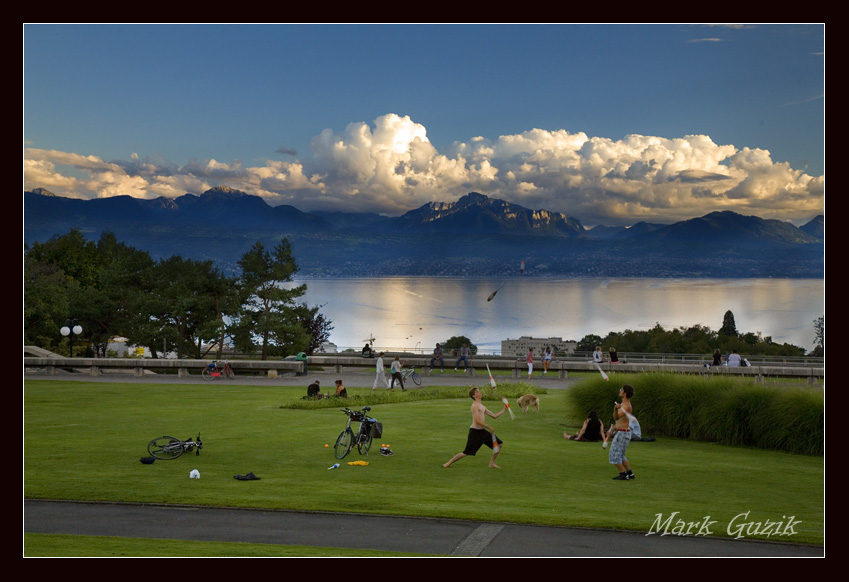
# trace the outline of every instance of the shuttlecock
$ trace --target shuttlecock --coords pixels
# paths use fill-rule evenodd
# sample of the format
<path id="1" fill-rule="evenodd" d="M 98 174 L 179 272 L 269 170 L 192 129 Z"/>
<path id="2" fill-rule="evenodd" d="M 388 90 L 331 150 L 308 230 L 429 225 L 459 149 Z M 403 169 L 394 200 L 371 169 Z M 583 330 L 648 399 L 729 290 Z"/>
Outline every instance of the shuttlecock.
<path id="1" fill-rule="evenodd" d="M 200 479 L 200 474 L 198 470 L 196 469 L 195 469 L 191 471 L 189 475 L 191 479 Z"/>

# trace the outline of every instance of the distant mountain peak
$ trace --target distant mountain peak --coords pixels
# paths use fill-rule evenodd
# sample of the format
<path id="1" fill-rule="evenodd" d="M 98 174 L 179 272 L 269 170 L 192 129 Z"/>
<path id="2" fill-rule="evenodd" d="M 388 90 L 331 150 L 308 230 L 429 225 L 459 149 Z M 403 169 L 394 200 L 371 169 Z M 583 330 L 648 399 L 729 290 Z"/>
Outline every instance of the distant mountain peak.
<path id="1" fill-rule="evenodd" d="M 578 220 L 561 213 L 544 210 L 532 210 L 500 199 L 494 198 L 475 192 L 470 192 L 454 202 L 431 202 L 401 216 L 399 220 L 404 227 L 423 232 L 439 232 L 465 234 L 477 233 L 486 234 L 515 234 L 519 235 L 568 237 L 583 236 L 586 231 Z"/>
<path id="2" fill-rule="evenodd" d="M 48 196 L 55 197 L 57 195 L 48 190 L 44 188 L 39 187 L 32 190 L 31 191 L 32 193 L 37 194 L 44 196 Z"/>
<path id="3" fill-rule="evenodd" d="M 250 195 L 237 189 L 226 186 L 216 186 L 204 192 L 201 197 L 211 198 L 214 197 L 227 197 L 229 198 L 251 196 Z"/>

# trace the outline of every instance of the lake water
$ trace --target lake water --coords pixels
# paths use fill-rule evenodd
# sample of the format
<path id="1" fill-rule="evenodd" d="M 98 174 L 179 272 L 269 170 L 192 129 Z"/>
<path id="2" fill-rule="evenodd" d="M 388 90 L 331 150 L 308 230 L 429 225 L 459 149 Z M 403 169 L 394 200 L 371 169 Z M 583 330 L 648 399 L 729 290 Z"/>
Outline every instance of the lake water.
<path id="1" fill-rule="evenodd" d="M 461 335 L 468 337 L 484 353 L 500 353 L 501 340 L 528 336 L 540 338 L 555 337 L 576 341 L 591 333 L 604 337 L 609 331 L 646 330 L 658 324 L 668 329 L 701 325 L 716 331 L 721 327 L 725 312 L 731 309 L 739 332 L 758 332 L 778 343 L 789 343 L 809 350 L 813 348 L 814 320 L 824 315 L 824 279 L 554 279 L 517 277 L 501 280 L 482 278 L 420 278 L 314 279 L 295 282 L 308 285 L 304 300 L 311 306 L 322 306 L 320 310 L 333 324 L 330 340 L 340 349 L 362 348 L 367 338 L 373 337 L 376 349 L 431 352 L 434 344 Z M 490 302 L 486 297 L 501 287 Z"/>

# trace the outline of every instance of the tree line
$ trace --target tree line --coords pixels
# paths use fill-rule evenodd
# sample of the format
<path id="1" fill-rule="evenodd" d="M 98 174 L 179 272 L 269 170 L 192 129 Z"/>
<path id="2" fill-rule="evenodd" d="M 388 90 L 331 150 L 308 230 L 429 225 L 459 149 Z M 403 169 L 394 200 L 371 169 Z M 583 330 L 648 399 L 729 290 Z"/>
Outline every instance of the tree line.
<path id="1" fill-rule="evenodd" d="M 613 346 L 618 353 L 661 353 L 710 354 L 719 349 L 721 354 L 727 354 L 734 350 L 741 354 L 767 356 L 805 356 L 806 352 L 805 348 L 786 343 L 780 344 L 773 342 L 770 336 L 765 337 L 759 332 L 748 332 L 742 333 L 737 330 L 733 313 L 729 309 L 724 316 L 722 325 L 717 332 L 703 325 L 666 330 L 658 324 L 649 330 L 641 331 L 627 330 L 620 332 L 610 332 L 604 337 L 596 335 L 587 335 L 579 341 L 575 351 L 592 352 L 596 346 L 602 346 L 603 351 L 609 351 Z M 822 358 L 824 351 L 824 316 L 813 322 L 812 342 L 815 347 L 807 355 Z"/>
<path id="2" fill-rule="evenodd" d="M 129 345 L 148 347 L 154 359 L 172 351 L 180 358 L 201 358 L 211 353 L 220 358 L 225 345 L 238 352 L 256 354 L 263 360 L 300 352 L 313 353 L 329 336 L 333 326 L 318 310 L 299 300 L 306 293 L 306 286 L 291 284 L 298 267 L 287 239 L 283 238 L 270 250 L 258 241 L 238 261 L 240 272 L 234 275 L 224 273 L 210 260 L 194 260 L 175 255 L 167 259 L 153 260 L 148 253 L 118 242 L 113 233 L 103 233 L 96 242 L 89 240 L 77 229 L 71 229 L 69 233 L 55 236 L 46 242 L 25 246 L 24 269 L 24 345 L 34 345 L 63 354 L 69 354 L 69 342 L 60 335 L 60 328 L 72 320 L 82 327 L 80 347 L 74 346 L 74 355 L 106 356 L 107 345 L 113 337 L 125 337 Z"/>

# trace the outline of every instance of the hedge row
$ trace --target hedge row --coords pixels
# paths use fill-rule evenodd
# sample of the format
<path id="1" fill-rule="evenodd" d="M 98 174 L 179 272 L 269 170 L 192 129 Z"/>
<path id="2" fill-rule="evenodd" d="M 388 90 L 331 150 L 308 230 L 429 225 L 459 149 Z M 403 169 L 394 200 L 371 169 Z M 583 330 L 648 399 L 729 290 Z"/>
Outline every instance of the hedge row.
<path id="1" fill-rule="evenodd" d="M 663 436 L 733 445 L 743 445 L 810 455 L 822 455 L 824 450 L 824 392 L 820 389 L 773 387 L 755 384 L 750 380 L 727 377 L 691 376 L 668 374 L 615 374 L 608 383 L 600 379 L 584 381 L 565 392 L 575 410 L 596 410 L 606 426 L 612 419 L 613 405 L 622 384 L 631 384 L 635 390 L 632 405 L 645 436 Z"/>

